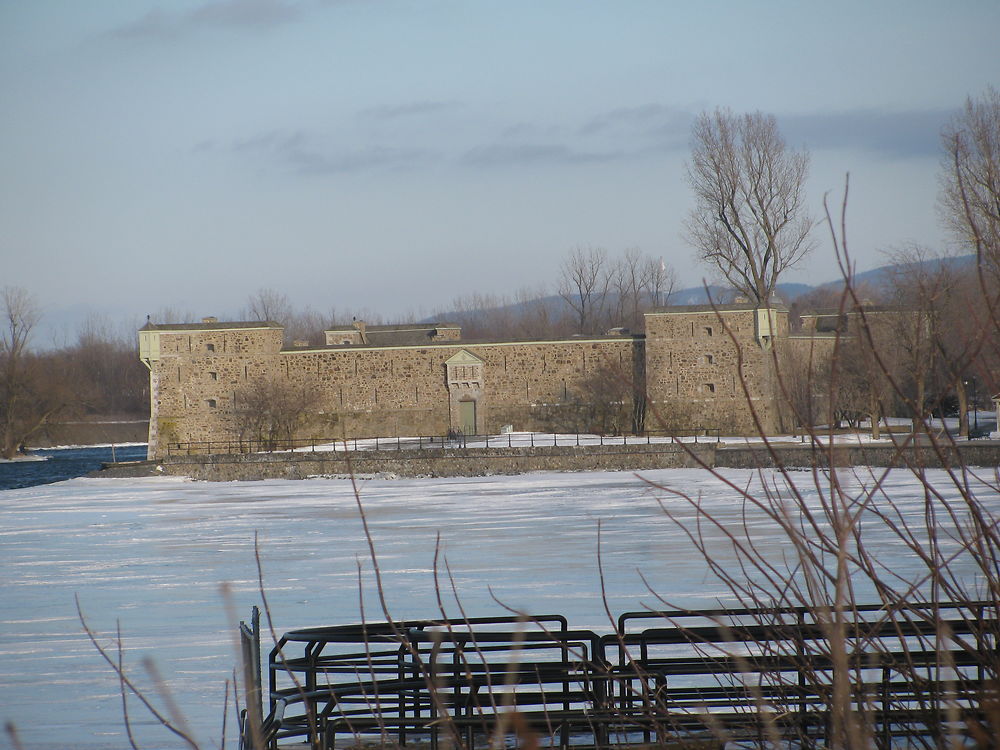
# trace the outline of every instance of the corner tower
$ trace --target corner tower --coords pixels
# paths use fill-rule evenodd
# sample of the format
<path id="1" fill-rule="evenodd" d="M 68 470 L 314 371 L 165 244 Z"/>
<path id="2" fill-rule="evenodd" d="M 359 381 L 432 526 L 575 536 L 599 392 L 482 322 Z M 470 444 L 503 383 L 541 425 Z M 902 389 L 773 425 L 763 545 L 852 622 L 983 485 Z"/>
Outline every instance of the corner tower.
<path id="1" fill-rule="evenodd" d="M 646 418 L 647 430 L 719 429 L 722 434 L 750 435 L 758 432 L 755 416 L 766 434 L 777 433 L 782 422 L 774 375 L 777 353 L 788 334 L 788 313 L 784 307 L 757 308 L 750 304 L 701 305 L 660 308 L 645 314 L 646 383 L 649 402 Z"/>
<path id="2" fill-rule="evenodd" d="M 148 458 L 153 459 L 166 455 L 168 443 L 218 440 L 230 434 L 228 430 L 236 389 L 249 379 L 273 369 L 276 355 L 282 348 L 283 327 L 273 322 L 219 322 L 214 318 L 204 318 L 201 323 L 179 324 L 146 324 L 139 332 L 139 356 L 150 372 L 150 410 Z"/>

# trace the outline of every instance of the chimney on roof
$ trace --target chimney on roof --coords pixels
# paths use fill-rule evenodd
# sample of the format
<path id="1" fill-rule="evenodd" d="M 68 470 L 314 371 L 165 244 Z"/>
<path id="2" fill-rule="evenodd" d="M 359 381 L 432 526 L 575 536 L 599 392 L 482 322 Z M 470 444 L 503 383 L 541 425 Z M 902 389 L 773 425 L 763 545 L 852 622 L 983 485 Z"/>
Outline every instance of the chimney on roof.
<path id="1" fill-rule="evenodd" d="M 218 321 L 217 317 L 211 316 L 207 316 L 202 318 L 202 323 L 206 324 L 210 324 L 217 323 Z"/>

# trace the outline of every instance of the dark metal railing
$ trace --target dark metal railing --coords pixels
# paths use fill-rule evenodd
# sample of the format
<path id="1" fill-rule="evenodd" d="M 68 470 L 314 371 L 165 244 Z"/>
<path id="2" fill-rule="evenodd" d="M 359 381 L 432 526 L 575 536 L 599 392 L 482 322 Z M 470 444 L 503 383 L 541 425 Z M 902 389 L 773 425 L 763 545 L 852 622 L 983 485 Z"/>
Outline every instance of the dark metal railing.
<path id="1" fill-rule="evenodd" d="M 964 722 L 983 721 L 983 691 L 998 678 L 998 616 L 995 603 L 971 602 L 898 609 L 857 606 L 835 636 L 824 614 L 804 607 L 625 613 L 612 634 L 573 629 L 564 617 L 555 615 L 362 623 L 290 631 L 278 640 L 268 659 L 270 713 L 262 721 L 260 744 L 275 749 L 281 741 L 305 741 L 318 750 L 369 738 L 405 746 L 412 741 L 435 749 L 442 742 L 473 750 L 496 732 L 533 733 L 539 746 L 608 748 L 727 738 L 766 746 L 775 737 L 793 747 L 829 746 L 834 711 L 846 708 L 864 720 L 878 747 L 886 749 L 916 740 L 924 744 L 967 736 Z M 850 675 L 847 695 L 835 695 L 834 680 L 846 670 Z M 510 725 L 510 707 L 516 707 L 521 726 Z M 832 638 L 841 638 L 842 658 L 831 647 Z M 653 618 L 652 628 L 638 624 Z"/>
<path id="2" fill-rule="evenodd" d="M 721 432 L 718 428 L 694 427 L 674 431 L 654 430 L 631 434 L 563 433 L 536 433 L 464 434 L 458 431 L 446 436 L 381 436 L 342 438 L 322 438 L 318 437 L 275 440 L 245 439 L 238 438 L 208 441 L 167 442 L 167 455 L 189 455 L 334 451 L 397 450 L 422 449 L 463 449 L 488 448 L 598 446 L 651 444 L 655 442 L 672 442 L 691 437 L 695 442 L 719 443 Z"/>

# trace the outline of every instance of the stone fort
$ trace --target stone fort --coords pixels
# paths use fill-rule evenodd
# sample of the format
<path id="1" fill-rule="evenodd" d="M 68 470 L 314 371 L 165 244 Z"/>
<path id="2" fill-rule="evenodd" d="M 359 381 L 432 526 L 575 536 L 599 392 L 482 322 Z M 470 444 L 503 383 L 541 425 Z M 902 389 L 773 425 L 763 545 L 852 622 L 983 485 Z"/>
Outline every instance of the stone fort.
<path id="1" fill-rule="evenodd" d="M 296 438 L 337 438 L 497 433 L 507 425 L 516 430 L 589 431 L 582 407 L 603 400 L 629 416 L 611 424 L 616 431 L 718 429 L 724 434 L 757 434 L 757 422 L 767 432 L 777 431 L 782 414 L 771 372 L 777 355 L 795 346 L 796 337 L 789 334 L 788 311 L 782 307 L 756 308 L 747 303 L 721 306 L 676 306 L 646 312 L 644 334 L 615 329 L 604 335 L 541 340 L 463 341 L 460 328 L 446 323 L 366 327 L 364 322 L 325 331 L 325 346 L 283 346 L 283 326 L 273 322 L 220 322 L 213 318 L 186 324 L 148 324 L 139 331 L 140 357 L 150 370 L 149 458 L 165 456 L 169 446 L 247 439 L 244 414 L 251 390 L 263 384 L 298 394 L 309 403 L 308 414 L 296 424 Z"/>

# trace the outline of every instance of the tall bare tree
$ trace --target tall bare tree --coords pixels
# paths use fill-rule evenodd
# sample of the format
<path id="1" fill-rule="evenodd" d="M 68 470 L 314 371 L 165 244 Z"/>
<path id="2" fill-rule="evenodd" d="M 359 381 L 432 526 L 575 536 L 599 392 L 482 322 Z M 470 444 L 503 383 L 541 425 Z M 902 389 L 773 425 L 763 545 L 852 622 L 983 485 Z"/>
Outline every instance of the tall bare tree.
<path id="1" fill-rule="evenodd" d="M 600 326 L 602 316 L 606 302 L 609 282 L 609 273 L 607 253 L 603 248 L 590 248 L 586 249 L 578 247 L 571 251 L 560 267 L 560 275 L 558 293 L 572 309 L 575 315 L 579 333 L 596 333 Z"/>
<path id="2" fill-rule="evenodd" d="M 269 288 L 260 288 L 247 299 L 247 307 L 243 314 L 250 320 L 265 322 L 270 321 L 285 324 L 292 314 L 292 306 L 286 295 Z"/>
<path id="3" fill-rule="evenodd" d="M 0 314 L 2 321 L 0 328 L 0 456 L 9 459 L 19 452 L 25 440 L 41 428 L 45 423 L 64 403 L 49 388 L 43 387 L 40 376 L 45 374 L 45 368 L 40 368 L 28 350 L 28 343 L 32 329 L 41 317 L 35 300 L 25 289 L 18 287 L 4 287 L 0 292 Z"/>
<path id="4" fill-rule="evenodd" d="M 962 245 L 977 252 L 981 264 L 994 274 L 994 280 L 1000 276 L 1000 91 L 990 86 L 980 99 L 967 98 L 963 111 L 944 128 L 942 135 L 945 152 L 943 162 L 940 204 L 945 222 Z"/>
<path id="5" fill-rule="evenodd" d="M 676 274 L 673 268 L 666 265 L 662 258 L 646 258 L 644 272 L 645 285 L 650 296 L 649 305 L 654 308 L 667 304 L 670 296 L 673 292 L 676 285 Z"/>
<path id="6" fill-rule="evenodd" d="M 711 113 L 703 113 L 694 124 L 691 160 L 688 166 L 688 180 L 695 194 L 695 205 L 686 222 L 686 235 L 702 261 L 718 270 L 726 281 L 757 304 L 766 304 L 772 295 L 782 273 L 800 261 L 814 247 L 809 235 L 813 224 L 804 205 L 803 191 L 809 165 L 809 154 L 790 150 L 781 136 L 774 117 L 759 112 L 737 115 L 723 108 Z"/>

